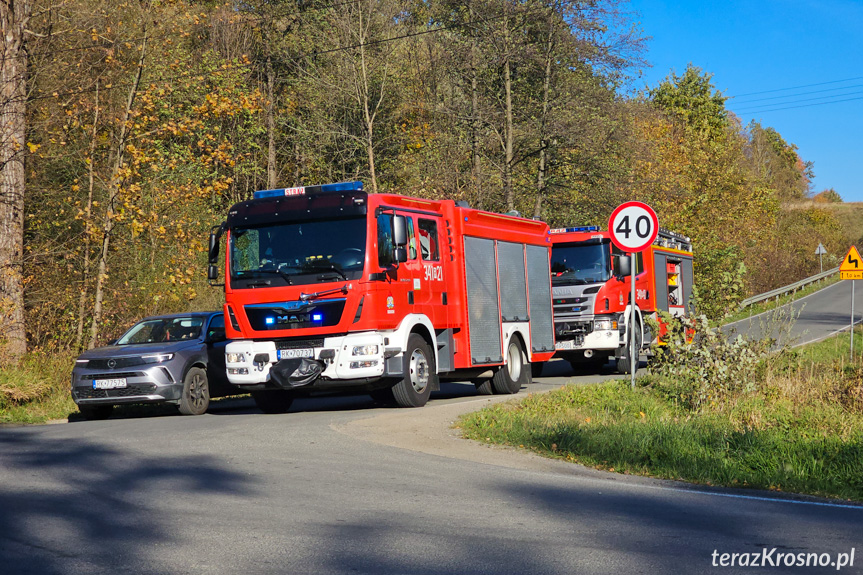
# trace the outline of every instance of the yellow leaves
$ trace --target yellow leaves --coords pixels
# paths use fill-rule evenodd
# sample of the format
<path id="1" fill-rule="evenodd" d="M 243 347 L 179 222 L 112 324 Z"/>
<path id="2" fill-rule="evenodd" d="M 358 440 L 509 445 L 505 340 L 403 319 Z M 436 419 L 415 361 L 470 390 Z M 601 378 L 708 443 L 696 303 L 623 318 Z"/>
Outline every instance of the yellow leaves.
<path id="1" fill-rule="evenodd" d="M 41 146 L 41 144 L 37 144 L 29 142 L 27 142 L 27 146 L 31 154 L 36 152 Z"/>

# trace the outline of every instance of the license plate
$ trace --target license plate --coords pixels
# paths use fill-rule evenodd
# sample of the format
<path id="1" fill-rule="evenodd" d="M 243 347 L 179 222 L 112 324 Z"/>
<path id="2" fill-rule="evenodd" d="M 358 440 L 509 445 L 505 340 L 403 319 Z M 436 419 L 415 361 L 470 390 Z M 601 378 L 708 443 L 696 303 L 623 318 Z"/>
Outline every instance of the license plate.
<path id="1" fill-rule="evenodd" d="M 301 348 L 299 349 L 287 349 L 278 351 L 278 359 L 303 358 L 314 358 L 314 350 L 310 348 Z"/>
<path id="2" fill-rule="evenodd" d="M 575 349 L 575 340 L 563 340 L 555 342 L 555 350 L 570 350 Z"/>
<path id="3" fill-rule="evenodd" d="M 113 379 L 93 380 L 93 388 L 103 390 L 108 389 L 127 388 L 127 382 L 125 378 L 117 378 Z"/>

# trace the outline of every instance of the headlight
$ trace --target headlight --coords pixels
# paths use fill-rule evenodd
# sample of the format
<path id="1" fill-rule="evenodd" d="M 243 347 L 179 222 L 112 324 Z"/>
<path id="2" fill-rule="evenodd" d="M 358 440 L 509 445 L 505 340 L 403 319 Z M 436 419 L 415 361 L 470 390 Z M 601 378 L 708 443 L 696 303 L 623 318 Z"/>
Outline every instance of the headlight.
<path id="1" fill-rule="evenodd" d="M 244 363 L 244 353 L 226 353 L 226 363 Z"/>
<path id="2" fill-rule="evenodd" d="M 364 345 L 362 346 L 354 346 L 352 352 L 352 356 L 358 356 L 377 355 L 379 350 L 379 345 Z"/>
<path id="3" fill-rule="evenodd" d="M 170 360 L 174 357 L 174 353 L 164 353 L 160 354 L 154 354 L 144 355 L 140 358 L 146 363 L 160 363 L 165 362 Z"/>
<path id="4" fill-rule="evenodd" d="M 617 322 L 610 319 L 602 319 L 594 321 L 594 331 L 603 331 L 617 329 Z"/>

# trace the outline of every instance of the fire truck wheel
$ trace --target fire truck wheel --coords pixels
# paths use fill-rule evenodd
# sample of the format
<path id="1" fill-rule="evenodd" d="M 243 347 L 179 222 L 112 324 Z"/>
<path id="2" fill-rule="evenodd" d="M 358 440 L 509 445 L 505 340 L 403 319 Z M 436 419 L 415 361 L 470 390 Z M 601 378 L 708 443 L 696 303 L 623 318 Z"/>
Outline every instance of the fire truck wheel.
<path id="1" fill-rule="evenodd" d="M 184 415 L 200 415 L 206 412 L 210 399 L 208 382 L 205 370 L 197 367 L 192 367 L 187 373 L 184 379 L 181 395 L 178 406 L 179 412 Z"/>
<path id="2" fill-rule="evenodd" d="M 483 380 L 478 380 L 474 382 L 478 395 L 492 395 L 494 392 L 492 385 L 491 377 Z"/>
<path id="3" fill-rule="evenodd" d="M 641 326 L 636 324 L 635 335 L 636 341 L 635 339 L 636 354 L 633 362 L 630 361 L 630 343 L 627 338 L 626 349 L 623 355 L 617 359 L 617 371 L 621 374 L 627 374 L 631 373 L 630 368 L 637 372 L 639 365 L 639 359 L 642 342 Z"/>
<path id="4" fill-rule="evenodd" d="M 526 360 L 526 355 L 518 339 L 514 337 L 510 340 L 507 349 L 506 364 L 498 369 L 495 373 L 492 379 L 492 386 L 496 394 L 512 394 L 516 393 L 520 390 L 521 386 L 529 384 L 531 380 L 531 376 L 529 364 Z"/>
<path id="5" fill-rule="evenodd" d="M 279 414 L 286 413 L 290 408 L 294 399 L 290 392 L 282 390 L 263 390 L 250 392 L 253 398 L 257 407 L 265 414 Z"/>
<path id="6" fill-rule="evenodd" d="M 403 378 L 393 386 L 392 391 L 396 404 L 400 407 L 420 407 L 426 404 L 429 398 L 436 373 L 434 357 L 430 347 L 422 336 L 415 334 L 410 334 L 404 356 Z"/>

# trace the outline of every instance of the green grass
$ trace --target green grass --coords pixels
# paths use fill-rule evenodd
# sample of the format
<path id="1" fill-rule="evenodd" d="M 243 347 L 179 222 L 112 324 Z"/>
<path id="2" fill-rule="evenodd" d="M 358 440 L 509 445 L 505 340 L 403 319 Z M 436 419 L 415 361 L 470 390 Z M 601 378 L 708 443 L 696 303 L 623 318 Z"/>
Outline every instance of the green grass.
<path id="1" fill-rule="evenodd" d="M 0 424 L 9 423 L 44 423 L 51 420 L 65 419 L 78 411 L 70 395 L 70 379 L 75 357 L 71 354 L 51 355 L 39 353 L 30 353 L 20 367 L 0 369 Z"/>
<path id="2" fill-rule="evenodd" d="M 863 501 L 863 366 L 848 363 L 848 337 L 842 336 L 782 356 L 769 366 L 763 382 L 753 391 L 735 394 L 719 404 L 711 404 L 695 410 L 686 408 L 667 391 L 674 388 L 657 376 L 639 377 L 637 389 L 631 390 L 627 382 L 614 381 L 590 385 L 571 385 L 543 394 L 532 394 L 520 401 L 499 404 L 463 417 L 457 424 L 466 437 L 480 441 L 523 447 L 541 454 L 604 470 L 714 485 L 760 488 Z"/>
<path id="3" fill-rule="evenodd" d="M 810 285 L 794 293 L 790 293 L 767 301 L 754 304 L 718 320 L 710 322 L 714 327 L 739 321 L 764 312 L 769 311 L 786 304 L 795 301 L 841 281 L 838 273 L 818 282 Z"/>

